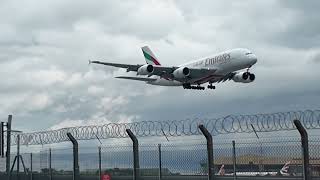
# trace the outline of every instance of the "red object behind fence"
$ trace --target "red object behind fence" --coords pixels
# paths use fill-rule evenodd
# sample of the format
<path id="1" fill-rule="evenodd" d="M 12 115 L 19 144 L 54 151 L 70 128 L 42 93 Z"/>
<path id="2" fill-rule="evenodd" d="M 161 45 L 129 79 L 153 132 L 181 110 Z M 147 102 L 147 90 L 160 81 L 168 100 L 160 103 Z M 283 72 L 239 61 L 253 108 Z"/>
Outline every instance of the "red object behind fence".
<path id="1" fill-rule="evenodd" d="M 109 174 L 105 174 L 101 176 L 101 180 L 111 180 L 111 175 Z"/>

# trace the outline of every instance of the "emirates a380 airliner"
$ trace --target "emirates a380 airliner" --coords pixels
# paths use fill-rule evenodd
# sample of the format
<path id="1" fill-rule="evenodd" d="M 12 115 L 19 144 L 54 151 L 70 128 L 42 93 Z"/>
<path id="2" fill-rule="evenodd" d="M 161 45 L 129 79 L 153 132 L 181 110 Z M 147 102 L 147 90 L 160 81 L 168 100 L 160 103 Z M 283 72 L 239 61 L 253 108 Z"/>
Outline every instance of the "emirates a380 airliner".
<path id="1" fill-rule="evenodd" d="M 210 56 L 206 57 L 177 66 L 162 66 L 159 61 L 147 45 L 141 48 L 147 64 L 140 64 L 134 65 L 95 61 L 88 61 L 91 63 L 99 64 L 121 68 L 125 68 L 127 72 L 132 71 L 137 72 L 137 76 L 133 77 L 129 76 L 120 76 L 115 78 L 143 81 L 147 83 L 147 84 L 163 86 L 181 86 L 185 89 L 192 89 L 203 90 L 206 88 L 200 85 L 208 83 L 207 89 L 215 89 L 213 83 L 222 82 L 229 80 L 233 80 L 234 82 L 247 83 L 253 82 L 255 79 L 255 75 L 248 70 L 257 62 L 257 57 L 249 49 L 239 48 L 226 51 Z"/>

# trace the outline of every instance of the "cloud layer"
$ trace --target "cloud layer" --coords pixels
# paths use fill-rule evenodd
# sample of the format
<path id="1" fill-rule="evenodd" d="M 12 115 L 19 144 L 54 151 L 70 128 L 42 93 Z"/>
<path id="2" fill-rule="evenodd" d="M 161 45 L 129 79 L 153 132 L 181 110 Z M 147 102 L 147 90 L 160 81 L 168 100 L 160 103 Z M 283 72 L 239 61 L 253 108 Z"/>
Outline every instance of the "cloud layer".
<path id="1" fill-rule="evenodd" d="M 118 1 L 90 2 L 81 0 L 76 2 L 59 1 L 29 1 L 25 3 L 7 0 L 0 3 L 1 24 L 0 29 L 0 73 L 1 77 L 0 98 L 0 115 L 4 118 L 9 114 L 14 114 L 14 127 L 26 131 L 33 131 L 41 129 L 55 129 L 68 126 L 117 122 L 128 122 L 144 120 L 169 120 L 208 116 L 219 116 L 229 114 L 241 114 L 280 111 L 296 109 L 318 108 L 320 86 L 318 82 L 320 62 L 320 37 L 318 33 L 320 13 L 316 7 L 320 7 L 317 0 L 306 3 L 298 1 L 250 1 L 246 2 L 228 1 L 219 2 L 203 1 L 196 3 L 192 1 Z M 95 65 L 88 66 L 88 59 L 135 64 L 144 62 L 140 47 L 146 44 L 150 46 L 163 65 L 178 65 L 190 60 L 232 48 L 243 47 L 251 49 L 258 57 L 258 63 L 252 69 L 257 78 L 253 84 L 240 84 L 229 82 L 217 85 L 216 91 L 188 91 L 175 87 L 158 87 L 136 82 L 114 79 L 114 76 L 126 73 L 122 70 Z"/>

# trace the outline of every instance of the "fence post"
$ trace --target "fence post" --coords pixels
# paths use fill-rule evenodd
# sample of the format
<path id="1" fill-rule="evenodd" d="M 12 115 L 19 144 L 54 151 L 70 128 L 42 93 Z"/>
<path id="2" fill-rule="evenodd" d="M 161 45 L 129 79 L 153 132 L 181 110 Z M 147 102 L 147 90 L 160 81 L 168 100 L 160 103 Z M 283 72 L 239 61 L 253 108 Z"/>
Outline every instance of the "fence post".
<path id="1" fill-rule="evenodd" d="M 52 152 L 50 147 L 49 150 L 49 179 L 52 180 Z"/>
<path id="2" fill-rule="evenodd" d="M 132 179 L 136 180 L 139 180 L 140 178 L 140 173 L 139 158 L 138 139 L 136 137 L 132 132 L 130 129 L 126 129 L 127 134 L 128 134 L 131 139 L 133 143 L 133 159 L 134 163 L 133 172 L 134 178 Z"/>
<path id="3" fill-rule="evenodd" d="M 98 159 L 99 163 L 98 161 L 99 164 L 99 180 L 101 180 L 102 173 L 101 160 L 101 148 L 99 145 L 98 149 L 98 153 L 99 157 L 98 156 L 99 160 Z"/>
<path id="4" fill-rule="evenodd" d="M 10 154 L 11 149 L 10 151 L 11 143 L 11 129 L 12 115 L 10 115 L 8 116 L 7 129 L 7 138 L 6 149 L 7 147 L 6 156 L 6 170 L 8 177 L 9 180 L 11 179 L 10 168 L 10 160 L 11 152 Z"/>
<path id="5" fill-rule="evenodd" d="M 233 151 L 233 168 L 234 176 L 233 174 L 234 180 L 238 179 L 237 178 L 236 173 L 236 155 L 235 144 L 235 140 L 232 141 Z"/>
<path id="6" fill-rule="evenodd" d="M 20 178 L 19 174 L 20 170 L 20 136 L 18 133 L 17 138 L 17 153 L 16 157 L 17 161 L 17 179 L 19 180 Z"/>
<path id="7" fill-rule="evenodd" d="M 72 135 L 69 131 L 67 134 L 67 135 L 71 142 L 72 142 L 73 146 L 73 180 L 79 180 L 80 178 L 79 170 L 78 155 L 78 145 L 77 141 Z"/>
<path id="8" fill-rule="evenodd" d="M 163 179 L 162 178 L 162 158 L 161 154 L 162 156 L 161 151 L 161 144 L 158 144 L 158 148 L 159 162 L 159 180 Z"/>
<path id="9" fill-rule="evenodd" d="M 300 134 L 301 138 L 302 153 L 303 159 L 303 179 L 305 180 L 309 180 L 310 178 L 309 158 L 309 154 L 308 139 L 308 135 L 306 130 L 303 126 L 299 120 L 294 120 L 294 123 Z"/>
<path id="10" fill-rule="evenodd" d="M 199 124 L 199 128 L 205 137 L 207 141 L 207 145 L 208 161 L 208 178 L 209 180 L 213 180 L 214 178 L 214 170 L 213 153 L 213 143 L 212 136 L 206 128 L 201 124 L 200 126 Z"/>
<path id="11" fill-rule="evenodd" d="M 30 153 L 30 172 L 31 170 L 30 175 L 30 180 L 33 180 L 33 155 L 34 154 Z"/>
<path id="12" fill-rule="evenodd" d="M 0 154 L 3 159 L 4 155 L 4 122 L 1 122 L 0 129 L 0 138 L 1 136 L 0 141 L 0 145 L 1 149 L 0 150 Z"/>

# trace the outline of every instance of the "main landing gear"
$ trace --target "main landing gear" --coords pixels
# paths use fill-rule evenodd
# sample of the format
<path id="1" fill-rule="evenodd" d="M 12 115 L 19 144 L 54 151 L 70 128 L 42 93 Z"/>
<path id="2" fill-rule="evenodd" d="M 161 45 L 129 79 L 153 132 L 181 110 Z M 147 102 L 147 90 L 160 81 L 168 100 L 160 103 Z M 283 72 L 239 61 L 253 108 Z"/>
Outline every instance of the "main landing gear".
<path id="1" fill-rule="evenodd" d="M 183 87 L 184 89 L 188 89 L 201 90 L 205 90 L 205 87 L 199 86 L 201 85 L 193 86 L 189 84 L 184 84 Z M 214 88 L 216 87 L 211 84 L 210 84 L 206 87 L 209 89 L 216 89 Z"/>
<path id="2" fill-rule="evenodd" d="M 199 86 L 201 85 L 196 86 L 192 86 L 189 84 L 184 84 L 183 87 L 185 89 L 190 89 L 201 90 L 205 90 L 205 87 Z"/>
<path id="3" fill-rule="evenodd" d="M 210 84 L 206 87 L 209 89 L 216 89 L 214 88 L 216 87 L 211 84 Z"/>

